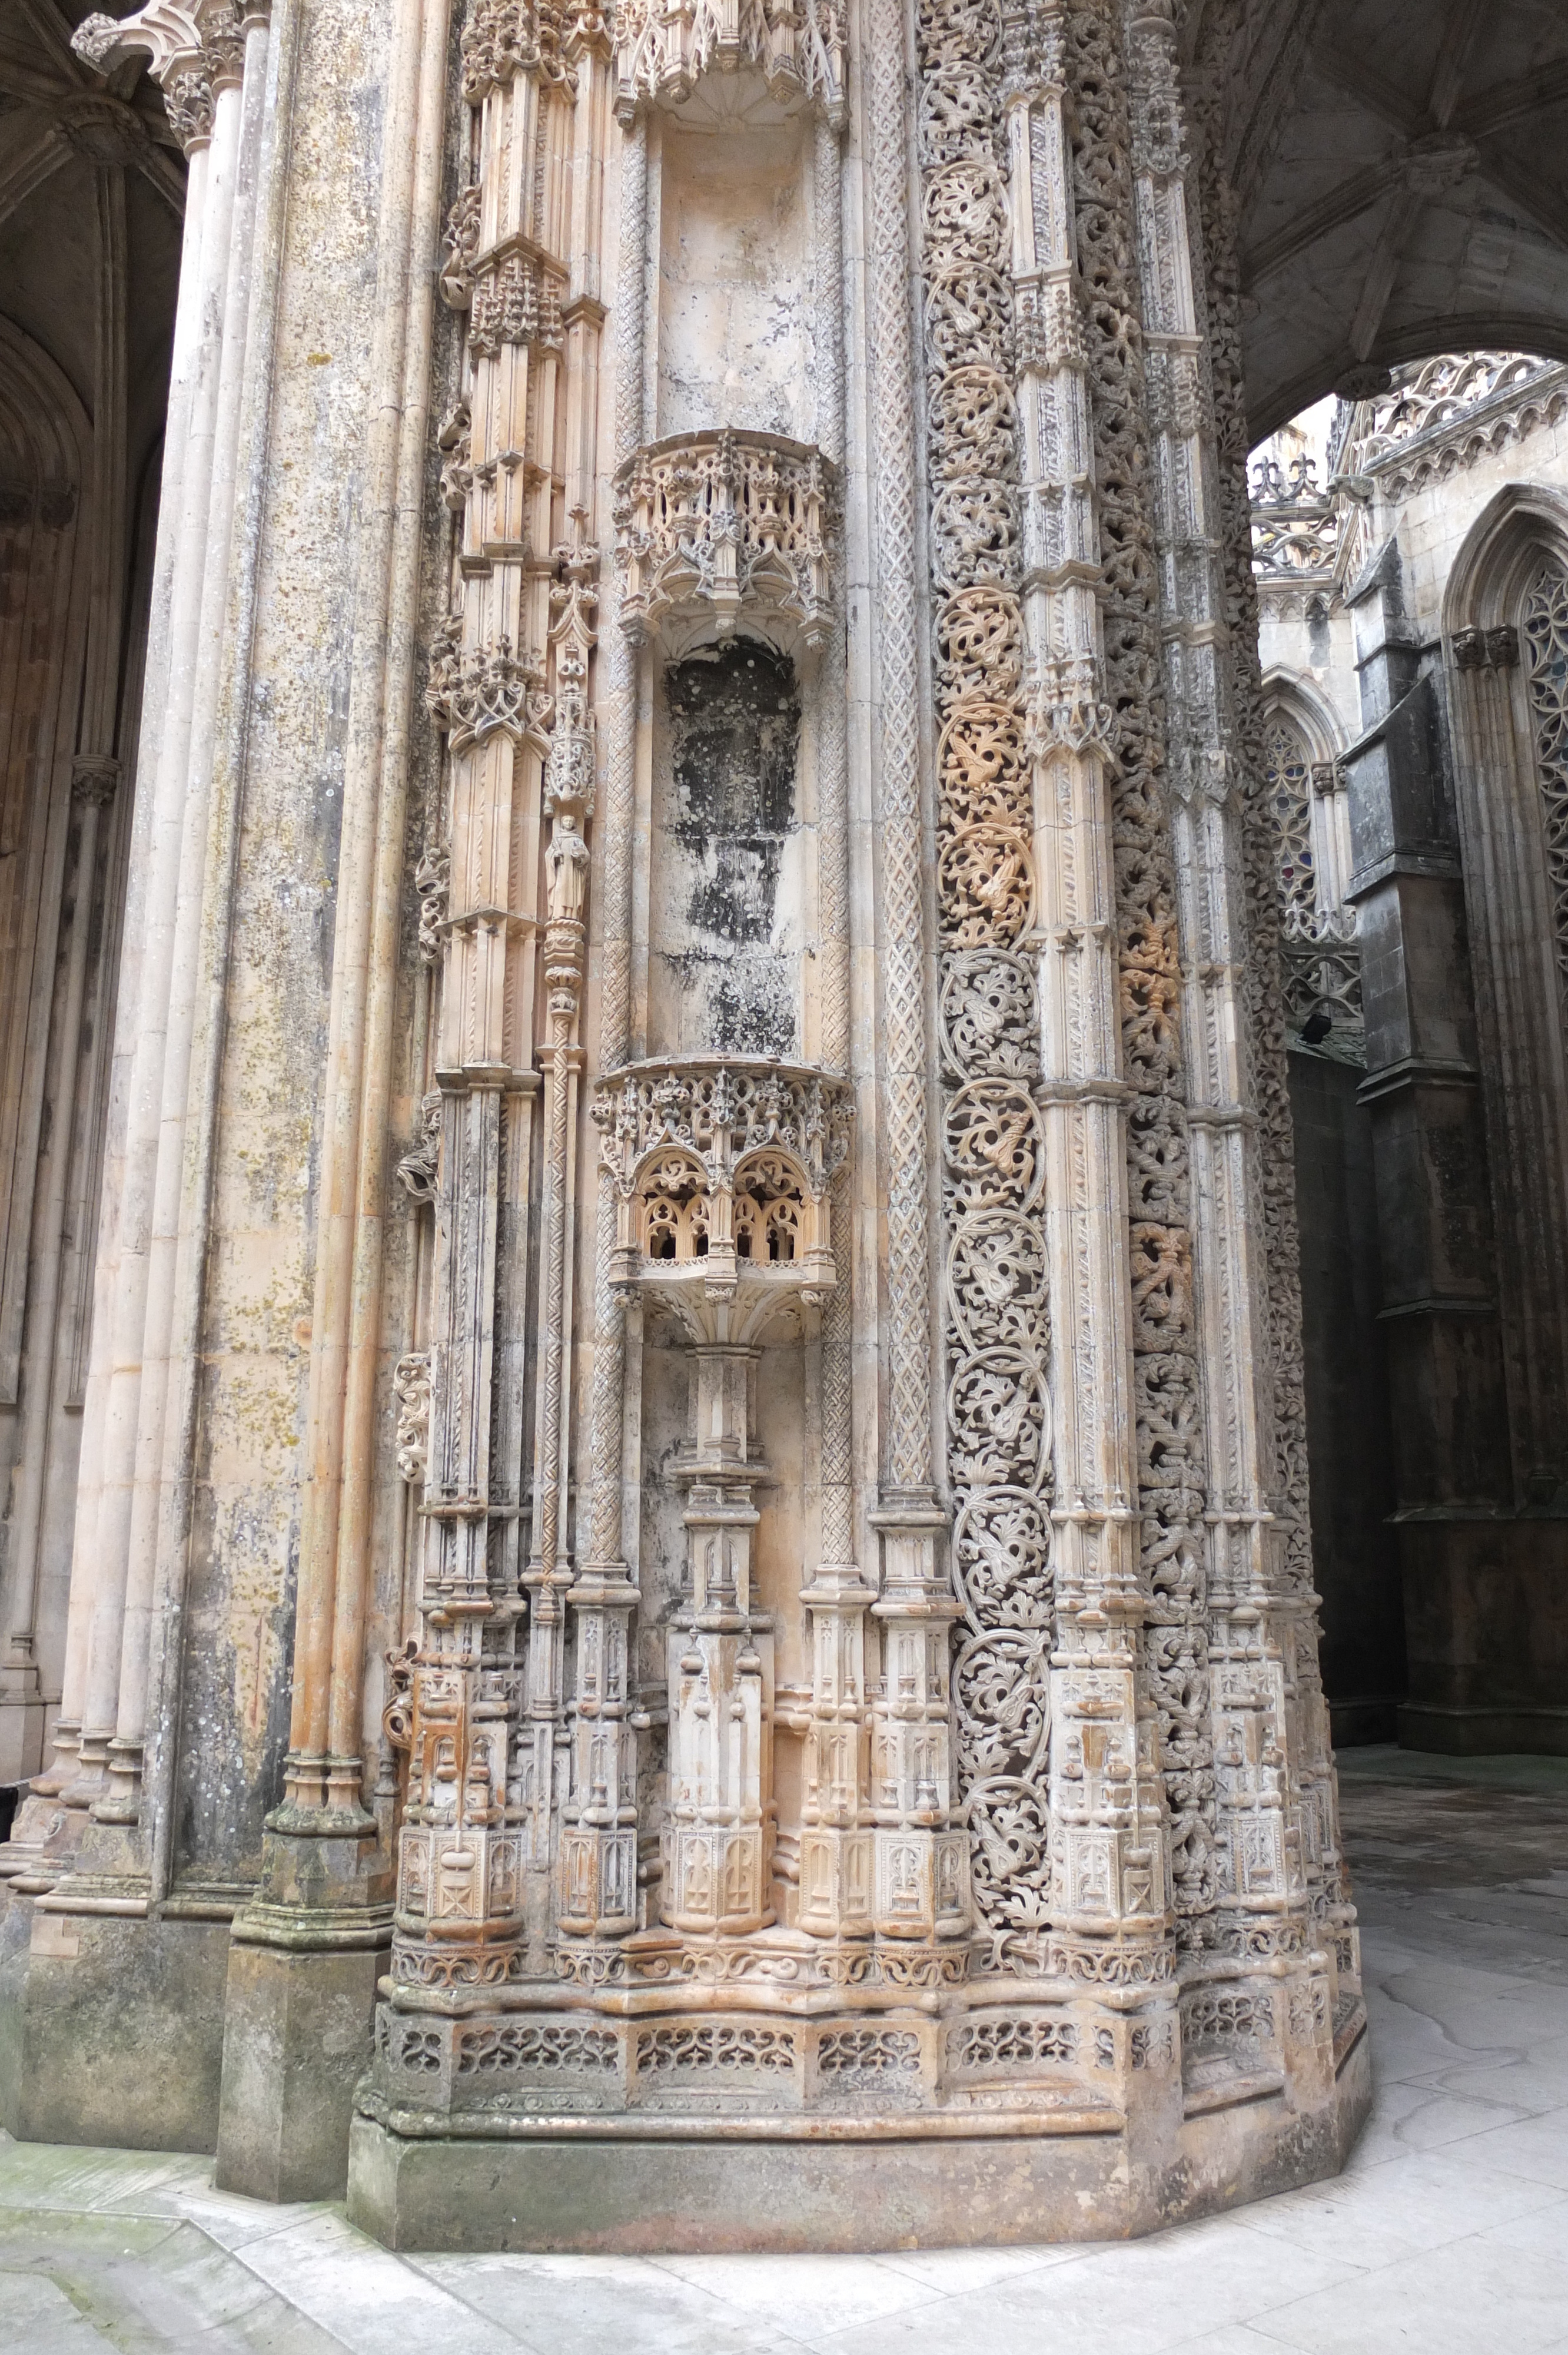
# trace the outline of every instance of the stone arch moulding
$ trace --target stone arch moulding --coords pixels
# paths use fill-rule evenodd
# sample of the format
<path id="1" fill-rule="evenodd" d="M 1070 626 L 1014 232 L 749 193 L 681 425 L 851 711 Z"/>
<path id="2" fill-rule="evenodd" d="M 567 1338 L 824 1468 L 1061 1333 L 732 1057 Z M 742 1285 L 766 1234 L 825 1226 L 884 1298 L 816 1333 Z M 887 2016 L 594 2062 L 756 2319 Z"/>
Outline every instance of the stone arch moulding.
<path id="1" fill-rule="evenodd" d="M 1494 1167 L 1510 1173 L 1495 1201 L 1507 1352 L 1512 1463 L 1519 1504 L 1539 1508 L 1568 1507 L 1568 1455 L 1563 1437 L 1568 1386 L 1563 1306 L 1568 1296 L 1568 1028 L 1561 972 L 1564 948 L 1554 911 L 1522 618 L 1531 588 L 1552 567 L 1568 576 L 1568 496 L 1541 484 L 1506 484 L 1479 515 L 1457 554 L 1446 591 L 1441 623 L 1454 749 L 1455 789 L 1476 993 L 1478 1047 Z"/>
<path id="2" fill-rule="evenodd" d="M 1440 357 L 1446 354 L 1489 350 L 1521 352 L 1568 364 L 1568 336 L 1561 319 L 1543 314 L 1480 313 L 1446 314 L 1439 322 L 1425 322 L 1402 332 L 1382 336 L 1364 360 L 1352 354 L 1346 346 L 1328 349 L 1309 372 L 1300 373 L 1249 414 L 1249 431 L 1255 446 L 1336 389 L 1351 371 L 1389 369 Z"/>
<path id="3" fill-rule="evenodd" d="M 1265 673 L 1262 682 L 1265 712 L 1278 709 L 1301 730 L 1313 764 L 1339 760 L 1346 748 L 1346 730 L 1331 705 L 1311 679 L 1292 669 L 1277 666 Z"/>

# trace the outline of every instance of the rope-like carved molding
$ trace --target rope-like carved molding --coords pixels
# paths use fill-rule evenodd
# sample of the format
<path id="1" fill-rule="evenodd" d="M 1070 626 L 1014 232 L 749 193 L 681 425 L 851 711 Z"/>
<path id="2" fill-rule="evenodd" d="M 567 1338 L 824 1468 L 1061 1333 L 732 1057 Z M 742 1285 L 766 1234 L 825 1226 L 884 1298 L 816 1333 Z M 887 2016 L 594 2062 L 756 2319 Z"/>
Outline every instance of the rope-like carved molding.
<path id="1" fill-rule="evenodd" d="M 836 471 L 816 448 L 776 437 L 728 430 L 669 439 L 639 451 L 618 471 L 615 517 L 622 583 L 620 611 L 621 627 L 635 645 L 656 634 L 668 638 L 690 623 L 709 623 L 720 636 L 732 634 L 743 614 L 766 634 L 815 651 L 826 645 L 832 627 L 832 566 L 828 537 Z"/>
<path id="2" fill-rule="evenodd" d="M 963 1614 L 954 1673 L 959 1787 L 969 1826 L 973 1900 L 997 1964 L 1033 1955 L 1049 1903 L 1047 1758 L 1051 1647 L 1049 1323 L 1043 1212 L 1045 1156 L 1032 1085 L 1040 1072 L 1038 998 L 1031 963 L 1014 951 L 1032 917 L 1033 789 L 1024 694 L 1012 305 L 1000 76 L 1001 26 L 996 0 L 921 0 L 917 26 L 936 676 L 938 702 L 938 879 L 945 1224 L 943 1311 L 954 1578 Z"/>
<path id="3" fill-rule="evenodd" d="M 750 67 L 759 70 L 774 100 L 785 106 L 808 101 L 819 106 L 836 129 L 844 121 L 847 50 L 844 15 L 832 0 L 691 0 L 672 8 L 662 0 L 624 0 L 615 17 L 618 111 L 627 116 L 641 99 L 673 107 L 683 104 L 705 74 Z"/>

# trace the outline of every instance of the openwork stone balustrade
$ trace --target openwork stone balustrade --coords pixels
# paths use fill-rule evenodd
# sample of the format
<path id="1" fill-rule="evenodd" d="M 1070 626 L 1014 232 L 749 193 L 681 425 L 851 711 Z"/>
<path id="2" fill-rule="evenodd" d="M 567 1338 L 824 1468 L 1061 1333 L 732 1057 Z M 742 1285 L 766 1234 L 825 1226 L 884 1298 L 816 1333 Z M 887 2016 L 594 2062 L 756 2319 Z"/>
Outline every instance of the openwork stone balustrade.
<path id="1" fill-rule="evenodd" d="M 705 618 L 719 637 L 732 634 L 743 616 L 815 652 L 826 644 L 832 626 L 832 601 L 828 530 L 835 470 L 817 449 L 786 439 L 729 430 L 667 439 L 637 452 L 617 475 L 616 528 L 622 575 L 621 626 L 636 645 L 676 623 Z"/>
<path id="2" fill-rule="evenodd" d="M 782 105 L 815 100 L 836 123 L 843 118 L 847 56 L 844 26 L 831 0 L 631 0 L 615 17 L 618 110 L 625 116 L 643 98 L 674 107 L 683 103 L 705 72 L 733 73 L 747 66 L 759 69 L 772 96 Z"/>
<path id="3" fill-rule="evenodd" d="M 627 1290 L 641 1284 L 715 1303 L 750 1295 L 762 1314 L 769 1296 L 788 1293 L 818 1305 L 837 1281 L 831 1239 L 829 1188 L 847 1155 L 853 1113 L 847 1082 L 806 1067 L 724 1059 L 689 1058 L 642 1062 L 599 1082 L 591 1110 L 616 1186 L 619 1216 L 611 1281 Z"/>

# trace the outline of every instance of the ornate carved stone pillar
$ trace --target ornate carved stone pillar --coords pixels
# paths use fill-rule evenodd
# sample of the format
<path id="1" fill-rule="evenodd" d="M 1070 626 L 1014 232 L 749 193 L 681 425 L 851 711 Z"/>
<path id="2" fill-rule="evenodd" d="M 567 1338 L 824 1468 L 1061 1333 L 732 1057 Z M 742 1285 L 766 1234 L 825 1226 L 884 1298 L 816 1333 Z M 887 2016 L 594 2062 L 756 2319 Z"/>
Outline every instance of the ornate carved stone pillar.
<path id="1" fill-rule="evenodd" d="M 542 1726 L 567 1685 L 552 1913 L 439 2003 L 400 1988 L 362 2097 L 351 2206 L 376 2231 L 467 2237 L 441 2170 L 556 2246 L 636 2232 L 649 2159 L 686 2244 L 852 2245 L 854 2169 L 872 2164 L 921 2233 L 944 2237 L 956 2183 L 1001 2236 L 1213 2202 L 1267 2151 L 1339 2152 L 1364 2096 L 1359 2062 L 1334 2090 L 1320 1963 L 1292 1945 L 1246 1945 L 1265 1914 L 1303 1915 L 1299 1880 L 1216 1907 L 1232 1823 L 1298 1822 L 1301 1637 L 1266 1583 L 1271 1390 L 1232 1361 L 1269 1275 L 1255 1232 L 1251 1049 L 1234 1045 L 1251 915 L 1234 902 L 1236 858 L 1202 322 L 1187 252 L 1176 70 L 1160 7 L 921 0 L 915 37 L 881 0 L 845 18 L 821 0 L 805 11 L 623 8 L 616 22 L 621 218 L 615 333 L 618 602 L 603 658 L 606 789 L 594 815 L 599 938 L 581 998 L 600 1163 L 580 1517 L 571 1587 L 565 1490 L 536 1497 L 529 1603 Z M 865 224 L 863 409 L 852 399 L 840 336 L 840 116 L 849 112 Z M 810 320 L 817 373 L 747 326 L 758 272 L 785 320 Z M 849 668 L 871 724 L 838 694 L 850 540 L 868 576 Z M 857 1465 L 875 1459 L 879 1580 L 856 1564 Z M 1214 1749 L 1242 1747 L 1217 1834 Z M 575 1005 L 577 954 L 566 935 L 546 961 Z M 536 1431 L 556 1431 L 547 1329 Z M 1208 1660 L 1247 1629 L 1217 1701 Z"/>
<path id="2" fill-rule="evenodd" d="M 429 1440 L 418 1601 L 423 1621 L 397 1719 L 409 1751 L 392 1973 L 397 2004 L 406 2009 L 520 1980 L 551 1927 L 555 1846 L 561 1821 L 556 1760 L 566 1713 L 571 1251 L 579 1023 L 595 760 L 588 684 L 595 641 L 594 410 L 600 313 L 582 269 L 599 226 L 573 194 L 596 182 L 604 131 L 606 43 L 597 19 L 580 19 L 565 43 L 529 14 L 480 9 L 464 27 L 463 94 L 471 112 L 473 175 L 449 218 L 443 293 L 468 318 L 465 402 L 450 429 L 452 499 L 461 514 L 458 606 L 431 672 L 430 700 L 447 734 L 446 887 L 432 1069 L 442 1103 L 437 1168 Z M 521 1418 L 535 1039 L 543 1029 L 544 1091 L 531 1547 L 519 1549 L 523 1500 L 508 1440 Z M 534 161 L 519 177 L 505 159 L 526 153 Z M 598 1647 L 578 1627 L 578 1663 Z"/>
<path id="3" fill-rule="evenodd" d="M 1183 210 L 1169 179 L 1167 252 L 1180 254 L 1207 367 L 1196 375 L 1201 446 L 1213 451 L 1213 468 L 1185 496 L 1204 501 L 1219 566 L 1214 613 L 1224 626 L 1215 674 L 1224 762 L 1211 751 L 1203 830 L 1188 888 L 1193 935 L 1186 951 L 1202 987 L 1234 1007 L 1238 1045 L 1228 1052 L 1213 1008 L 1202 1041 L 1202 1150 L 1227 1162 L 1223 1226 L 1200 1243 L 1199 1274 L 1211 1467 L 1209 1629 L 1215 1819 L 1215 1947 L 1239 1964 L 1277 1962 L 1292 1983 L 1273 2020 L 1284 2067 L 1306 2103 L 1323 2098 L 1360 2033 L 1359 1956 L 1340 1847 L 1311 1586 L 1293 1146 L 1286 1071 L 1278 894 L 1263 737 L 1235 242 L 1236 203 L 1215 127 L 1229 8 L 1209 25 L 1188 93 L 1198 155 L 1149 153 L 1184 178 Z M 1156 19 L 1144 26 L 1144 79 L 1158 88 L 1175 78 L 1169 34 Z"/>

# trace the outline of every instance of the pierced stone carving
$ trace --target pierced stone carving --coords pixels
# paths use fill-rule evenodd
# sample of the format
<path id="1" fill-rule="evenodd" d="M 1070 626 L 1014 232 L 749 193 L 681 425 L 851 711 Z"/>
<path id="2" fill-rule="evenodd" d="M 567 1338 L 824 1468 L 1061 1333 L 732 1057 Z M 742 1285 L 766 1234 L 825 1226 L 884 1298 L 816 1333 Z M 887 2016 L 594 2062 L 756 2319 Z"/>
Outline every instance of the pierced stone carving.
<path id="1" fill-rule="evenodd" d="M 1527 654 L 1528 691 L 1534 726 L 1547 882 L 1553 931 L 1552 943 L 1562 993 L 1564 1026 L 1568 1028 L 1568 575 L 1555 566 L 1544 572 L 1526 598 L 1521 633 Z"/>
<path id="2" fill-rule="evenodd" d="M 1060 2017 L 982 2015 L 948 2032 L 947 2050 L 948 2069 L 964 2073 L 998 2070 L 1026 2073 L 1044 2063 L 1075 2064 L 1079 2055 L 1079 2030 L 1076 2021 Z"/>
<path id="3" fill-rule="evenodd" d="M 1362 1023 L 1360 947 L 1354 936 L 1354 911 L 1326 903 L 1312 847 L 1312 800 L 1334 790 L 1336 773 L 1331 763 L 1321 780 L 1298 729 L 1278 710 L 1270 717 L 1264 740 L 1268 806 L 1276 831 L 1281 927 L 1281 969 L 1289 1017 L 1298 1025 L 1319 1015 L 1356 1030 Z"/>
<path id="4" fill-rule="evenodd" d="M 944 1124 L 948 1468 L 957 1505 L 952 1566 L 963 1615 L 953 1676 L 959 1785 L 966 1802 L 975 1902 L 999 1951 L 1042 1925 L 1048 1869 L 1044 1814 L 1052 1602 L 1049 1578 L 1050 1402 L 1045 1372 L 1051 1334 L 1039 1200 L 1044 1164 L 1038 1114 L 1027 1084 L 1039 1071 L 1039 1007 L 1030 963 L 1012 952 L 1033 912 L 1033 791 L 1017 585 L 1023 555 L 1016 488 L 1019 412 L 1013 386 L 1008 189 L 1001 167 L 1000 20 L 991 0 L 927 0 L 918 16 L 932 538 L 939 710 L 938 890 L 942 946 L 940 1037 L 949 1090 Z"/>
<path id="5" fill-rule="evenodd" d="M 537 2073 L 546 2078 L 561 2074 L 608 2072 L 618 2067 L 620 2043 L 614 2030 L 570 2021 L 548 2026 L 520 2022 L 465 2028 L 457 2036 L 455 2067 L 459 2076 Z"/>
<path id="6" fill-rule="evenodd" d="M 640 2077 L 654 2077 L 715 2069 L 776 2074 L 792 2073 L 797 2065 L 798 2045 L 793 2030 L 750 2024 L 695 2023 L 666 2026 L 639 2031 L 636 2042 L 636 2066 Z"/>
<path id="7" fill-rule="evenodd" d="M 599 1083 L 591 1106 L 605 1163 L 614 1175 L 620 1206 L 613 1281 L 621 1285 L 673 1275 L 677 1268 L 699 1273 L 709 1298 L 733 1297 L 737 1281 L 785 1280 L 810 1299 L 834 1284 L 829 1230 L 829 1188 L 847 1153 L 853 1108 L 846 1082 L 807 1068 L 687 1057 L 631 1067 Z"/>
<path id="8" fill-rule="evenodd" d="M 1463 354 L 1444 354 L 1398 372 L 1402 380 L 1370 400 L 1358 439 L 1357 461 L 1361 467 L 1388 454 L 1397 445 L 1460 422 L 1483 403 L 1523 391 L 1552 368 L 1552 363 L 1519 352 L 1478 351 Z"/>
<path id="9" fill-rule="evenodd" d="M 749 624 L 816 650 L 826 645 L 832 623 L 832 579 L 827 534 L 835 471 L 820 452 L 803 444 L 755 433 L 728 432 L 673 438 L 640 451 L 617 474 L 618 556 L 622 573 L 620 621 L 634 644 L 705 620 L 720 637 L 732 634 L 744 613 Z"/>
<path id="10" fill-rule="evenodd" d="M 745 65 L 759 69 L 774 98 L 786 105 L 808 98 L 821 107 L 835 128 L 844 120 L 847 55 L 844 17 L 835 0 L 693 0 L 673 11 L 657 0 L 624 0 L 615 14 L 617 104 L 624 120 L 643 98 L 673 107 L 682 105 L 705 73 L 732 73 Z"/>

